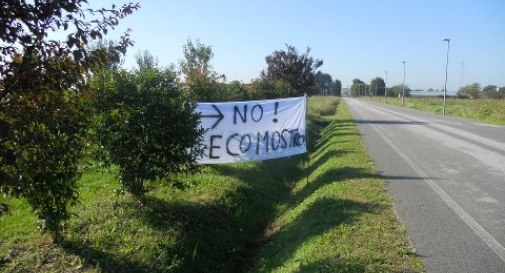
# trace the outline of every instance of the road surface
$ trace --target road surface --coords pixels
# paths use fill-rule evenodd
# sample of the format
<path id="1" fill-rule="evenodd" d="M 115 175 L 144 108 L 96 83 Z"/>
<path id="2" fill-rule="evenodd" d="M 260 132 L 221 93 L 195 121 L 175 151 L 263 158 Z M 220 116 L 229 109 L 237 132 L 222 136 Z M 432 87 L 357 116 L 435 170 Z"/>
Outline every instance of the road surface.
<path id="1" fill-rule="evenodd" d="M 349 98 L 345 100 L 355 120 L 363 139 L 380 175 L 384 176 L 389 191 L 394 199 L 397 213 L 405 228 L 428 272 L 472 272 L 485 273 L 494 272 L 505 273 L 505 127 L 489 125 L 465 120 L 426 113 L 419 111 Z"/>

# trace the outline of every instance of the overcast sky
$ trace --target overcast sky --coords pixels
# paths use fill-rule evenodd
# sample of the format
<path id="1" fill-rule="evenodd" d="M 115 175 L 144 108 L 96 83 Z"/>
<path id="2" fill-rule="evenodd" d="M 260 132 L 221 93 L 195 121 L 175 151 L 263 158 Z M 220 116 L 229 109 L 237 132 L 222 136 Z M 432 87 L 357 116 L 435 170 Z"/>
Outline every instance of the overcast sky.
<path id="1" fill-rule="evenodd" d="M 387 86 L 401 84 L 403 76 L 402 60 L 406 62 L 406 83 L 413 89 L 443 89 L 447 48 L 447 43 L 441 40 L 446 37 L 450 38 L 448 90 L 457 90 L 460 86 L 478 82 L 481 86 L 490 85 L 505 86 L 505 0 L 442 0 L 326 1 L 318 0 L 306 1 L 284 0 L 268 1 L 264 0 L 248 1 L 233 0 L 219 1 L 174 0 L 168 1 L 140 0 L 141 9 L 120 22 L 116 32 L 106 38 L 117 40 L 120 33 L 130 27 L 135 45 L 127 54 L 125 68 L 135 67 L 135 53 L 146 50 L 159 59 L 160 65 L 176 64 L 183 56 L 182 48 L 188 39 L 199 39 L 203 44 L 213 46 L 214 57 L 211 63 L 217 72 L 226 75 L 228 81 L 237 80 L 247 83 L 259 76 L 261 70 L 266 67 L 265 57 L 276 50 L 285 49 L 285 44 L 294 45 L 301 53 L 310 46 L 312 57 L 322 59 L 324 63 L 320 70 L 342 81 L 343 86 L 350 85 L 355 77 L 369 83 L 373 77 L 387 77 Z M 119 5 L 125 2 L 118 0 L 89 0 L 93 7 L 110 7 L 112 3 Z"/>

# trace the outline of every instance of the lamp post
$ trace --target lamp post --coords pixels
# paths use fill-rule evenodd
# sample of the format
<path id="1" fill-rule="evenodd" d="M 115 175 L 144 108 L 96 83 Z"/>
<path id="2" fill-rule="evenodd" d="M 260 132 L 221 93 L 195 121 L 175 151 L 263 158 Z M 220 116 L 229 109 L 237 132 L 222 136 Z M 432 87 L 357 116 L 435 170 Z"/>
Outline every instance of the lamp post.
<path id="1" fill-rule="evenodd" d="M 404 105 L 404 98 L 405 82 L 405 61 L 402 61 L 403 65 L 403 76 L 402 91 L 402 98 L 401 103 L 402 101 L 402 108 Z"/>
<path id="2" fill-rule="evenodd" d="M 386 104 L 386 100 L 387 88 L 387 71 L 385 71 L 386 76 L 384 84 L 384 104 Z"/>
<path id="3" fill-rule="evenodd" d="M 443 105 L 443 114 L 445 117 L 446 113 L 446 100 L 447 86 L 448 68 L 449 56 L 450 38 L 445 38 L 441 41 L 443 41 L 447 42 L 447 51 L 446 60 L 445 79 L 444 88 Z"/>
<path id="4" fill-rule="evenodd" d="M 375 88 L 376 86 L 375 91 L 375 96 L 379 95 L 378 94 L 378 77 L 376 77 L 376 81 Z"/>

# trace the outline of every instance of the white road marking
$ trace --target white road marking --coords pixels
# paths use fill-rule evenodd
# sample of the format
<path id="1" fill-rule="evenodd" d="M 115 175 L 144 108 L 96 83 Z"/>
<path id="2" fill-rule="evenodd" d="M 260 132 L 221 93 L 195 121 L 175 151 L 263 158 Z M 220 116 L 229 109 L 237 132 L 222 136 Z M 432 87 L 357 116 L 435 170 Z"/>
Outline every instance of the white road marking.
<path id="1" fill-rule="evenodd" d="M 370 123 L 368 123 L 386 142 L 411 168 L 417 172 L 420 176 L 442 199 L 478 236 L 505 262 L 505 248 L 495 239 L 462 208 L 441 188 L 436 183 L 436 182 L 429 178 L 427 174 L 419 167 L 388 138 L 377 126 Z"/>
<path id="2" fill-rule="evenodd" d="M 365 106 L 369 107 L 369 110 L 382 114 L 386 113 L 393 118 L 401 117 L 409 121 L 413 121 L 423 123 L 428 123 L 429 127 L 405 124 L 403 128 L 416 132 L 425 136 L 454 149 L 467 154 L 490 168 L 489 172 L 492 172 L 499 176 L 505 177 L 505 156 L 496 152 L 498 150 L 505 152 L 505 143 L 501 143 L 496 141 L 478 136 L 465 131 L 434 123 L 435 122 L 417 118 L 412 116 L 393 112 L 373 105 L 363 104 Z M 495 150 L 486 149 L 475 144 L 464 140 L 464 138 L 479 143 L 487 145 Z M 455 137 L 444 132 L 455 134 L 460 137 Z"/>
<path id="3" fill-rule="evenodd" d="M 366 105 L 366 106 L 375 108 L 381 111 L 387 112 L 398 117 L 402 117 L 412 121 L 425 123 L 429 123 L 429 126 L 436 128 L 440 130 L 460 136 L 473 141 L 477 143 L 483 144 L 505 152 L 505 143 L 482 137 L 460 129 L 454 128 L 448 126 L 444 126 L 431 121 L 431 120 L 420 119 L 411 115 L 406 114 L 402 114 L 385 109 L 372 105 Z M 496 127 L 504 127 L 500 126 L 494 125 Z"/>

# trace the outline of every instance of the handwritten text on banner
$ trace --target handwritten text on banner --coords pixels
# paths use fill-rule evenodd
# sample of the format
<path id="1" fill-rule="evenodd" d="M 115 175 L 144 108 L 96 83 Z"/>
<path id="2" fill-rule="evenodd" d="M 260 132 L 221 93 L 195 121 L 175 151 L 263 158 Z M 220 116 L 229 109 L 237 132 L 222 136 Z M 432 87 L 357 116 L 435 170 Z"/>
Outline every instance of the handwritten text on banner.
<path id="1" fill-rule="evenodd" d="M 214 164 L 238 162 L 254 160 L 264 160 L 289 156 L 306 152 L 306 97 L 255 101 L 216 103 L 199 103 L 196 110 L 201 115 L 201 126 L 208 130 L 203 139 L 207 147 L 204 157 L 199 160 L 199 164 Z"/>

